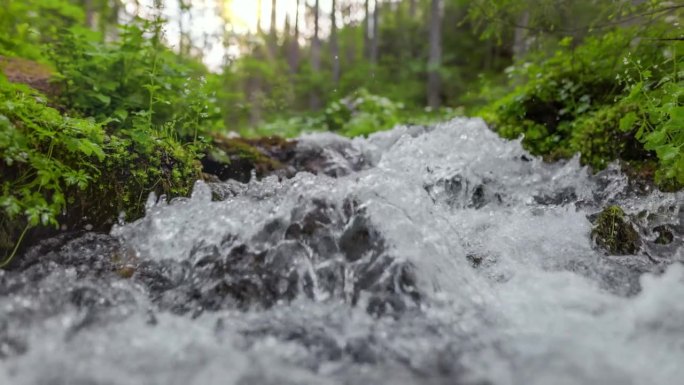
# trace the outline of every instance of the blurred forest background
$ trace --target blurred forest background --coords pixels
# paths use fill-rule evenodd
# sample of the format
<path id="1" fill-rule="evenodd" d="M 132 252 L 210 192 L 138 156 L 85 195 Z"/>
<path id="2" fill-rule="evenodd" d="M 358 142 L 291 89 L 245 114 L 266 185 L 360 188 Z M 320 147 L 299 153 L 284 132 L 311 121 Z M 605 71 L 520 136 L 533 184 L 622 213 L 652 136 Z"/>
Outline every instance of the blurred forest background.
<path id="1" fill-rule="evenodd" d="M 608 54 L 616 64 L 607 67 L 598 62 L 596 70 L 609 72 L 610 81 L 622 68 L 618 65 L 642 44 L 673 51 L 682 35 L 680 23 L 682 5 L 668 1 L 640 0 L 193 0 L 3 0 L 1 52 L 49 63 L 48 52 L 69 43 L 66 32 L 83 44 L 130 45 L 130 28 L 142 28 L 144 35 L 177 56 L 176 60 L 204 76 L 217 100 L 224 130 L 266 132 L 293 134 L 322 124 L 312 118 L 342 107 L 334 103 L 347 97 L 386 98 L 388 116 L 365 117 L 352 131 L 354 135 L 397 123 L 396 114 L 404 120 L 421 120 L 425 113 L 451 115 L 474 111 L 514 89 L 522 80 L 510 80 L 534 63 L 542 63 L 562 50 L 567 61 L 605 61 Z M 322 123 L 332 130 L 344 125 L 344 117 L 333 116 Z M 582 50 L 587 43 L 596 45 L 595 50 Z M 609 35 L 612 41 L 594 42 Z M 61 75 L 68 76 L 61 68 L 56 68 Z M 577 60 L 578 55 L 594 55 Z"/>
<path id="2" fill-rule="evenodd" d="M 122 210 L 139 217 L 144 199 L 151 190 L 171 196 L 186 195 L 196 179 L 203 177 L 200 161 L 210 155 L 220 160 L 226 135 L 292 137 L 307 131 L 334 131 L 347 136 L 365 135 L 401 124 L 425 124 L 460 115 L 482 116 L 498 134 L 511 139 L 522 137 L 525 148 L 549 161 L 581 154 L 581 162 L 599 171 L 616 158 L 623 161 L 628 172 L 654 180 L 663 189 L 678 189 L 684 182 L 684 69 L 682 57 L 682 2 L 654 0 L 95 0 L 2 0 L 0 10 L 0 175 L 0 248 L 15 244 L 17 229 L 58 223 L 68 207 L 108 218 Z M 242 142 L 241 155 L 256 157 Z M 96 204 L 103 200 L 111 203 L 105 211 Z M 224 143 L 222 151 L 213 151 L 217 143 Z"/>

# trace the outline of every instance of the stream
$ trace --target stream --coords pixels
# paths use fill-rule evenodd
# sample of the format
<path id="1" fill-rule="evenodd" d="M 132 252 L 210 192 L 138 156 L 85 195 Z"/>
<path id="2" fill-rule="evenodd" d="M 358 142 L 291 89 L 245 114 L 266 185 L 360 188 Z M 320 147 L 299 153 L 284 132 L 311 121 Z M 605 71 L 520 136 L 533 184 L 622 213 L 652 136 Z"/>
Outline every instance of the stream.
<path id="1" fill-rule="evenodd" d="M 403 126 L 365 138 L 346 139 L 327 132 L 300 137 L 296 152 L 318 154 L 321 173 L 300 172 L 290 179 L 272 176 L 248 182 L 196 183 L 191 198 L 149 197 L 144 219 L 114 226 L 110 234 L 78 233 L 47 239 L 28 251 L 12 270 L 0 271 L 0 384 L 80 385 L 345 384 L 681 384 L 684 374 L 684 193 L 664 193 L 630 182 L 615 164 L 593 176 L 577 159 L 548 164 L 524 151 L 519 141 L 502 140 L 480 120 L 461 118 L 431 127 Z M 605 206 L 619 204 L 633 220 L 642 241 L 635 255 L 609 255 L 592 241 L 592 221 Z M 669 234 L 657 241 L 664 228 Z"/>

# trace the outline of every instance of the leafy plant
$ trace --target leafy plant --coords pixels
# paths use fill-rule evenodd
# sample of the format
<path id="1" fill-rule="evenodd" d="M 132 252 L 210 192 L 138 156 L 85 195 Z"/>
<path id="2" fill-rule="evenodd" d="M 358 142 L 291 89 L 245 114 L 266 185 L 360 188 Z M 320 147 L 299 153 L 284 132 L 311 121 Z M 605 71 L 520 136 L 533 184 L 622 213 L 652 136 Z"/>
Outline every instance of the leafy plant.
<path id="1" fill-rule="evenodd" d="M 71 189 L 84 190 L 100 173 L 95 164 L 104 160 L 105 156 L 104 150 L 105 134 L 101 124 L 96 123 L 91 119 L 82 119 L 63 116 L 55 109 L 47 106 L 45 97 L 25 86 L 10 83 L 0 75 L 0 94 L 2 98 L 0 105 L 0 167 L 3 171 L 0 187 L 0 215 L 7 220 L 19 220 L 26 223 L 22 238 L 28 228 L 40 225 L 58 226 L 57 218 L 67 205 L 67 191 Z"/>
<path id="2" fill-rule="evenodd" d="M 684 61 L 677 54 L 677 47 L 673 45 L 668 53 L 671 57 L 666 60 L 660 66 L 654 66 L 657 71 L 644 65 L 640 60 L 635 60 L 630 57 L 625 57 L 625 64 L 633 66 L 625 71 L 624 81 L 629 92 L 620 102 L 634 105 L 634 110 L 625 115 L 620 119 L 619 126 L 623 132 L 634 132 L 635 137 L 644 144 L 645 149 L 657 153 L 659 168 L 656 175 L 657 181 L 663 184 L 672 183 L 684 186 Z"/>
<path id="3" fill-rule="evenodd" d="M 139 118 L 147 121 L 147 126 L 163 126 L 167 129 L 172 129 L 179 138 L 195 138 L 214 127 L 209 113 L 216 108 L 214 99 L 206 86 L 205 69 L 179 57 L 161 44 L 161 20 L 152 20 L 140 20 L 121 28 L 120 39 L 110 45 L 93 40 L 82 29 L 74 28 L 64 32 L 62 38 L 50 47 L 50 57 L 58 72 L 57 82 L 62 90 L 59 102 L 73 111 L 102 120 L 109 119 L 108 126 L 113 129 L 130 130 L 134 123 L 139 126 Z M 131 136 L 136 136 L 136 132 L 131 132 Z"/>
<path id="4" fill-rule="evenodd" d="M 129 219 L 142 215 L 145 198 L 152 190 L 170 197 L 187 195 L 195 180 L 201 177 L 199 160 L 208 144 L 205 134 L 213 129 L 216 119 L 214 102 L 206 84 L 201 67 L 184 61 L 161 44 L 161 21 L 157 19 L 150 21 L 141 20 L 124 28 L 119 42 L 103 44 L 91 34 L 76 27 L 63 31 L 60 40 L 50 45 L 49 56 L 57 71 L 56 81 L 59 92 L 52 100 L 25 85 L 13 84 L 3 77 L 0 81 L 0 160 L 0 249 L 9 251 L 9 256 L 0 266 L 9 262 L 29 229 L 38 226 L 82 226 L 84 221 L 102 230 L 123 211 Z"/>
<path id="5" fill-rule="evenodd" d="M 509 138 L 523 137 L 523 143 L 528 150 L 551 160 L 568 157 L 580 152 L 582 162 L 600 170 L 615 159 L 622 159 L 640 168 L 657 160 L 659 165 L 656 180 L 662 187 L 674 181 L 681 184 L 682 156 L 681 110 L 682 106 L 682 80 L 681 59 L 677 59 L 675 45 L 656 41 L 638 42 L 633 38 L 644 31 L 623 28 L 595 37 L 588 38 L 575 48 L 568 38 L 550 58 L 536 57 L 509 69 L 510 83 L 515 85 L 514 90 L 504 97 L 494 101 L 480 112 L 502 136 Z M 659 30 L 655 28 L 650 32 L 655 33 Z"/>
<path id="6" fill-rule="evenodd" d="M 21 213 L 25 215 L 30 225 L 57 225 L 57 215 L 64 209 L 66 201 L 64 195 L 65 189 L 71 185 L 84 190 L 91 181 L 99 175 L 99 170 L 92 165 L 98 161 L 103 161 L 105 157 L 103 149 L 105 134 L 101 124 L 97 124 L 91 119 L 82 119 L 63 116 L 56 110 L 47 106 L 45 98 L 28 87 L 9 83 L 4 77 L 0 77 L 0 94 L 4 97 L 0 107 L 0 149 L 3 172 L 2 196 L 0 204 L 11 218 Z"/>

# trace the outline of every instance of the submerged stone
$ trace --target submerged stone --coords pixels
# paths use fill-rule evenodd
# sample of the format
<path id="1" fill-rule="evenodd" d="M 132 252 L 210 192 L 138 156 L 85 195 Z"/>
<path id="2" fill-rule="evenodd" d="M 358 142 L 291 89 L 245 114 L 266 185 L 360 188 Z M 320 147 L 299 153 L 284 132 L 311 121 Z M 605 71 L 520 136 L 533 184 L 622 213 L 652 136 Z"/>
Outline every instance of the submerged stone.
<path id="1" fill-rule="evenodd" d="M 654 227 L 653 232 L 657 234 L 657 238 L 655 239 L 655 243 L 661 245 L 666 245 L 672 243 L 674 239 L 673 229 L 668 225 L 662 225 Z"/>

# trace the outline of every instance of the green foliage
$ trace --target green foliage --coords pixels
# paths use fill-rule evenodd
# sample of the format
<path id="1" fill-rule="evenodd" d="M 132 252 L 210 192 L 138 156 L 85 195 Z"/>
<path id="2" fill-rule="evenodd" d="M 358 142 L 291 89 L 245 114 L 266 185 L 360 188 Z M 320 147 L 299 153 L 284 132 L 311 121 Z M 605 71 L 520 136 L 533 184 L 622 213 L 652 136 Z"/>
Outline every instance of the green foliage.
<path id="1" fill-rule="evenodd" d="M 99 120 L 109 119 L 109 127 L 130 131 L 131 138 L 141 136 L 130 126 L 139 126 L 140 121 L 147 121 L 148 126 L 163 126 L 181 137 L 193 137 L 212 128 L 210 119 L 216 108 L 205 81 L 204 68 L 180 58 L 160 43 L 161 21 L 142 20 L 121 28 L 120 40 L 110 44 L 105 44 L 91 39 L 88 33 L 76 28 L 64 32 L 60 40 L 51 45 L 50 58 L 58 72 L 57 82 L 61 90 L 59 102 L 82 115 L 94 117 Z"/>
<path id="2" fill-rule="evenodd" d="M 43 58 L 42 45 L 51 41 L 58 40 L 60 31 L 69 27 L 82 24 L 86 16 L 80 7 L 67 0 L 5 0 L 0 8 L 0 55 L 15 56 L 37 60 Z"/>
<path id="3" fill-rule="evenodd" d="M 187 195 L 201 171 L 199 160 L 208 143 L 204 135 L 215 128 L 219 115 L 212 95 L 208 90 L 204 67 L 178 57 L 161 44 L 161 20 L 141 20 L 124 28 L 117 43 L 101 43 L 97 35 L 77 27 L 62 30 L 59 41 L 47 42 L 49 60 L 56 70 L 55 87 L 58 91 L 52 100 L 25 85 L 13 84 L 3 77 L 0 81 L 0 187 L 0 250 L 10 250 L 9 238 L 15 244 L 26 235 L 26 229 L 37 226 L 83 226 L 86 222 L 102 230 L 123 211 L 130 220 L 142 215 L 146 196 L 153 191 L 170 197 Z"/>
<path id="4" fill-rule="evenodd" d="M 254 128 L 245 128 L 240 131 L 241 136 L 250 137 L 272 136 L 276 135 L 288 138 L 293 138 L 303 133 L 307 133 L 326 130 L 325 124 L 319 114 L 302 114 L 294 116 L 277 118 L 270 122 L 262 124 Z"/>
<path id="5" fill-rule="evenodd" d="M 204 67 L 173 53 L 161 44 L 163 19 L 152 20 L 137 20 L 121 28 L 119 41 L 106 44 L 92 39 L 88 33 L 76 28 L 64 32 L 60 41 L 50 46 L 50 57 L 58 73 L 56 81 L 61 90 L 58 102 L 71 112 L 83 116 L 91 116 L 103 123 L 110 138 L 107 155 L 103 165 L 114 185 L 101 185 L 95 195 L 115 195 L 116 210 L 125 210 L 133 219 L 141 214 L 145 197 L 152 191 L 169 196 L 186 195 L 194 181 L 199 175 L 199 158 L 209 142 L 204 135 L 214 129 L 218 117 L 214 98 L 208 89 Z"/>
<path id="6" fill-rule="evenodd" d="M 68 188 L 86 189 L 93 179 L 99 178 L 100 172 L 95 164 L 104 160 L 105 154 L 103 149 L 105 136 L 102 126 L 91 119 L 80 119 L 63 116 L 56 110 L 47 106 L 45 97 L 24 86 L 10 84 L 4 77 L 0 77 L 0 94 L 3 100 L 0 104 L 0 165 L 3 169 L 0 205 L 9 218 L 23 215 L 31 226 L 40 225 L 57 225 L 57 217 L 66 207 L 66 192 Z"/>
<path id="7" fill-rule="evenodd" d="M 400 114 L 404 107 L 403 104 L 393 102 L 387 98 L 371 94 L 363 89 L 361 89 L 354 94 L 329 104 L 324 111 L 323 116 L 327 129 L 333 131 L 338 131 L 347 136 L 352 136 L 367 135 L 373 132 L 389 129 L 400 122 Z"/>
<path id="8" fill-rule="evenodd" d="M 643 143 L 645 149 L 656 153 L 659 163 L 659 168 L 656 174 L 656 180 L 665 186 L 675 184 L 684 185 L 684 61 L 677 55 L 676 47 L 672 46 L 671 50 L 666 54 L 672 57 L 663 62 L 661 67 L 647 65 L 638 60 L 634 60 L 629 57 L 625 58 L 625 64 L 633 67 L 625 71 L 625 82 L 629 93 L 619 102 L 623 104 L 628 103 L 634 106 L 633 110 L 621 117 L 618 128 L 623 132 L 634 133 L 636 139 Z"/>
<path id="9" fill-rule="evenodd" d="M 275 134 L 288 137 L 292 137 L 304 132 L 325 131 L 334 131 L 346 136 L 358 136 L 389 129 L 400 123 L 406 122 L 406 115 L 403 104 L 394 102 L 387 98 L 371 94 L 363 88 L 346 97 L 329 103 L 323 111 L 317 114 L 303 115 L 287 118 L 276 119 L 272 122 L 260 126 L 253 130 L 244 130 L 243 133 L 249 136 L 258 135 L 266 136 Z"/>
<path id="10" fill-rule="evenodd" d="M 290 132 L 298 132 L 296 125 L 303 124 L 310 128 L 321 128 L 320 122 L 310 119 L 290 119 L 301 114 L 318 116 L 337 101 L 362 89 L 406 106 L 404 110 L 424 115 L 429 49 L 429 1 L 421 0 L 415 1 L 417 8 L 411 12 L 409 1 L 378 1 L 380 9 L 379 38 L 379 56 L 376 63 L 372 61 L 368 52 L 369 48 L 364 40 L 362 14 L 359 2 L 338 2 L 338 32 L 339 54 L 337 59 L 341 72 L 339 80 L 333 80 L 333 55 L 330 42 L 322 32 L 321 69 L 315 72 L 310 65 L 311 45 L 306 43 L 297 50 L 298 64 L 294 69 L 287 65 L 287 60 L 291 55 L 292 36 L 284 36 L 282 44 L 274 56 L 269 48 L 269 36 L 264 34 L 248 35 L 236 40 L 244 52 L 226 67 L 224 75 L 226 92 L 220 93 L 224 108 L 226 126 L 236 131 L 259 131 L 277 129 L 272 122 Z M 444 106 L 455 108 L 465 104 L 480 102 L 473 99 L 467 100 L 464 96 L 477 89 L 480 79 L 475 73 L 496 74 L 511 63 L 510 56 L 504 49 L 497 50 L 493 39 L 483 44 L 470 21 L 463 19 L 470 2 L 463 0 L 444 0 L 443 64 L 438 67 L 443 83 L 442 98 Z M 361 114 L 355 117 L 350 135 L 367 133 L 387 125 L 378 114 Z M 312 94 L 319 96 L 324 107 L 312 112 L 310 101 Z M 423 119 L 415 115 L 403 113 L 404 119 Z M 320 14 L 324 18 L 329 17 L 329 10 L 323 7 Z M 326 122 L 336 130 L 341 123 Z"/>
<path id="11" fill-rule="evenodd" d="M 58 224 L 58 219 L 63 212 L 76 206 L 95 210 L 88 213 L 90 219 L 105 221 L 122 210 L 133 217 L 141 215 L 143 200 L 151 190 L 172 196 L 186 195 L 199 172 L 197 163 L 199 147 L 181 143 L 170 137 L 148 130 L 144 140 L 107 133 L 104 126 L 91 118 L 84 119 L 69 117 L 46 105 L 46 97 L 22 85 L 12 84 L 0 78 L 0 93 L 4 99 L 0 106 L 0 165 L 3 171 L 0 207 L 8 218 L 25 218 L 30 226 Z M 109 205 L 100 205 L 105 200 Z"/>
<path id="12" fill-rule="evenodd" d="M 552 159 L 566 158 L 580 152 L 582 162 L 600 170 L 616 158 L 643 164 L 657 158 L 659 169 L 656 178 L 659 183 L 683 182 L 684 163 L 681 150 L 684 139 L 679 115 L 682 108 L 682 82 L 681 59 L 677 59 L 675 44 L 661 43 L 656 40 L 636 41 L 635 36 L 643 35 L 644 31 L 624 28 L 587 39 L 581 44 L 573 48 L 571 39 L 566 39 L 551 57 L 530 57 L 529 60 L 509 69 L 510 83 L 515 85 L 514 90 L 501 99 L 495 100 L 480 112 L 502 136 L 509 138 L 523 137 L 523 144 L 532 153 Z M 657 34 L 658 29 L 653 27 L 649 32 Z"/>
<path id="13" fill-rule="evenodd" d="M 409 124 L 426 125 L 449 120 L 464 113 L 463 109 L 443 108 L 433 111 L 427 108 L 422 110 L 408 109 L 401 103 L 395 102 L 385 97 L 374 95 L 365 90 L 361 89 L 344 98 L 329 103 L 323 111 L 319 113 L 300 114 L 286 118 L 279 118 L 255 128 L 242 130 L 241 134 L 248 137 L 257 136 L 273 136 L 294 137 L 303 133 L 321 131 L 333 131 L 349 137 L 366 136 L 375 132 L 390 129 L 399 124 Z"/>

